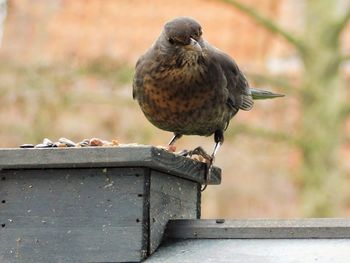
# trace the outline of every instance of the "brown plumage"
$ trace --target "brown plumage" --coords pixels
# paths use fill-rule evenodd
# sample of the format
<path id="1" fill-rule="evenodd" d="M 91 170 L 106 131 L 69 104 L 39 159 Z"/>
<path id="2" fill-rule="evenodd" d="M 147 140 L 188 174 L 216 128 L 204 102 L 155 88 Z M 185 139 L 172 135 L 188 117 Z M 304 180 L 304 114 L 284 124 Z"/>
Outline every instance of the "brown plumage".
<path id="1" fill-rule="evenodd" d="M 217 150 L 224 140 L 223 132 L 227 127 L 232 117 L 240 110 L 250 110 L 253 106 L 253 97 L 247 81 L 235 62 L 227 55 L 218 49 L 212 46 L 202 38 L 202 30 L 200 24 L 192 18 L 184 17 L 179 17 L 165 24 L 164 28 L 160 36 L 147 52 L 140 57 L 136 65 L 133 87 L 133 98 L 137 100 L 143 112 L 148 120 L 160 129 L 173 132 L 175 135 L 169 144 L 172 144 L 183 135 L 196 135 L 209 136 L 213 134 L 216 144 L 214 151 L 210 158 L 211 165 Z"/>

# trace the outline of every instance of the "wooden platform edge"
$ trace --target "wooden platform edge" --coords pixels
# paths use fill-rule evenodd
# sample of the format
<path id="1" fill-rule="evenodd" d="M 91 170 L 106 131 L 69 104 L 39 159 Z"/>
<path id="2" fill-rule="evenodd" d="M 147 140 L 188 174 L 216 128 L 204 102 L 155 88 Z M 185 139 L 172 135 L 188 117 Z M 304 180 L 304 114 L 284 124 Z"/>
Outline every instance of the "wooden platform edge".
<path id="1" fill-rule="evenodd" d="M 221 219 L 215 220 L 187 220 L 185 219 L 169 221 L 165 233 L 167 238 L 182 239 L 350 239 L 350 219 L 336 218 L 316 218 L 314 219 L 258 219 L 236 220 L 225 220 Z"/>
<path id="2" fill-rule="evenodd" d="M 185 157 L 180 156 L 152 146 L 132 146 L 128 147 L 93 147 L 71 148 L 54 148 L 32 149 L 4 148 L 0 150 L 0 169 L 39 169 L 62 168 L 76 168 L 117 167 L 148 167 L 153 169 L 200 183 L 205 183 L 205 173 L 206 169 L 205 164 Z M 221 183 L 221 172 L 220 168 L 215 167 L 209 180 L 208 184 L 216 185 Z"/>

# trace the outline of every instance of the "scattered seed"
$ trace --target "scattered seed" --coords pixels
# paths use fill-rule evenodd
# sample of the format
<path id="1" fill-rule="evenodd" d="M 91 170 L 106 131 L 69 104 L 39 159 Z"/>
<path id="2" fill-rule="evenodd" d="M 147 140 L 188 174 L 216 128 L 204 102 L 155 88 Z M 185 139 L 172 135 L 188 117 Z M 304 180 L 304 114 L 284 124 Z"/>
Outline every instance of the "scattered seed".
<path id="1" fill-rule="evenodd" d="M 113 182 L 104 186 L 105 189 L 112 187 L 114 184 Z"/>
<path id="2" fill-rule="evenodd" d="M 54 144 L 55 146 L 53 147 L 58 147 L 63 148 L 68 146 L 64 143 L 56 142 Z"/>
<path id="3" fill-rule="evenodd" d="M 113 143 L 105 140 L 102 140 L 102 144 L 103 142 L 102 146 L 114 146 L 111 144 Z"/>
<path id="4" fill-rule="evenodd" d="M 90 140 L 89 139 L 85 139 L 77 144 L 80 146 L 83 147 L 88 147 L 89 145 Z"/>
<path id="5" fill-rule="evenodd" d="M 20 148 L 34 148 L 35 145 L 31 144 L 24 144 L 20 145 Z"/>
<path id="6" fill-rule="evenodd" d="M 89 145 L 92 146 L 103 146 L 103 141 L 101 139 L 97 138 L 94 138 L 90 139 Z"/>
<path id="7" fill-rule="evenodd" d="M 52 147 L 54 144 L 50 139 L 46 138 L 44 138 L 42 143 L 44 144 Z"/>
<path id="8" fill-rule="evenodd" d="M 59 141 L 61 143 L 66 144 L 67 147 L 75 147 L 76 145 L 77 144 L 72 141 L 66 138 L 60 138 Z"/>
<path id="9" fill-rule="evenodd" d="M 35 144 L 35 148 L 51 148 L 52 146 L 53 145 L 49 145 L 41 143 L 36 145 Z"/>

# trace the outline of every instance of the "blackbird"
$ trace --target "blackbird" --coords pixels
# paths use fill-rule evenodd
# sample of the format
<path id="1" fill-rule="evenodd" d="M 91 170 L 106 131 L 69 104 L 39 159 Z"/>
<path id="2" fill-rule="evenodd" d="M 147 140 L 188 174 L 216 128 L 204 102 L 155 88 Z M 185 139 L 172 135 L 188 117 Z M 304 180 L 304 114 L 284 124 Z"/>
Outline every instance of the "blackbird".
<path id="1" fill-rule="evenodd" d="M 209 174 L 216 154 L 224 139 L 224 132 L 227 128 L 231 119 L 240 110 L 249 111 L 253 106 L 253 99 L 261 99 L 279 97 L 283 95 L 261 90 L 250 88 L 245 77 L 233 59 L 223 52 L 211 45 L 202 38 L 202 29 L 199 23 L 192 18 L 186 17 L 178 17 L 166 23 L 162 32 L 157 40 L 137 61 L 133 84 L 133 98 L 137 100 L 145 116 L 152 124 L 161 129 L 175 133 L 168 146 L 172 146 L 182 135 L 194 135 L 209 136 L 214 134 L 215 145 L 213 153 L 208 156 L 200 146 L 191 152 L 203 155 L 209 162 L 208 168 Z"/>

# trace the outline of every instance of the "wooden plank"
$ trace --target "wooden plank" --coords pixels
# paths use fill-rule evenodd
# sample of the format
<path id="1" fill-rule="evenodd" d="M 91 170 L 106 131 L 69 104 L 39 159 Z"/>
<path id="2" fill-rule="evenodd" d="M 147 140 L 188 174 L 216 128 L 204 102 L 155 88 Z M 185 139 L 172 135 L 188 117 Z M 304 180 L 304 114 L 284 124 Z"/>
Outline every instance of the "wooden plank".
<path id="1" fill-rule="evenodd" d="M 349 263 L 350 253 L 350 239 L 184 239 L 171 239 L 161 245 L 153 255 L 144 262 L 147 263 L 162 263 L 166 262 L 177 263 L 189 262 L 194 263 L 268 263 L 280 262 L 287 263 L 327 263 L 331 262 L 338 263 Z"/>
<path id="2" fill-rule="evenodd" d="M 0 169 L 4 169 L 37 168 L 41 169 L 52 168 L 61 168 L 106 167 L 139 166 L 151 162 L 152 158 L 151 147 L 83 147 L 81 148 L 42 148 L 20 149 L 0 149 Z"/>
<path id="3" fill-rule="evenodd" d="M 143 251 L 142 258 L 146 258 L 147 257 L 151 254 L 150 251 L 150 181 L 151 181 L 150 177 L 151 173 L 151 169 L 147 168 L 144 173 L 144 184 L 143 205 L 143 222 L 142 226 L 143 240 L 142 253 Z"/>
<path id="4" fill-rule="evenodd" d="M 23 262 L 92 262 L 139 261 L 145 256 L 143 238 L 144 168 L 86 168 L 88 169 L 1 170 L 0 199 L 0 258 L 5 262 L 19 260 Z"/>
<path id="5" fill-rule="evenodd" d="M 201 162 L 196 161 L 186 157 L 175 155 L 157 148 L 152 148 L 152 159 L 154 163 L 154 168 L 160 171 L 187 179 L 192 180 L 196 177 L 195 181 L 202 183 L 205 181 L 206 169 L 206 164 Z M 208 184 L 212 185 L 221 184 L 221 169 L 217 167 L 214 167 L 210 176 Z"/>
<path id="6" fill-rule="evenodd" d="M 303 219 L 287 220 L 283 219 L 277 220 L 265 219 L 231 220 L 172 220 L 167 224 L 166 234 L 168 238 L 193 239 L 223 239 L 227 238 L 232 239 L 303 239 L 316 238 L 320 239 L 329 238 L 350 238 L 350 219 L 334 219 Z"/>
<path id="7" fill-rule="evenodd" d="M 125 226 L 120 227 L 112 226 L 114 227 L 94 228 L 81 226 L 79 227 L 59 229 L 53 227 L 37 228 L 33 228 L 11 229 L 5 231 L 1 231 L 0 240 L 0 262 L 24 262 L 28 263 L 49 262 L 62 262 L 66 263 L 85 262 L 139 262 L 142 258 L 139 250 L 135 248 L 135 244 L 140 242 L 141 231 L 140 227 L 133 225 Z"/>
<path id="8" fill-rule="evenodd" d="M 153 253 L 161 243 L 166 225 L 169 219 L 182 218 L 186 218 L 188 219 L 197 217 L 197 196 L 198 198 L 197 192 L 198 190 L 197 183 L 194 182 L 163 174 L 156 171 L 152 171 L 150 189 L 150 253 Z"/>
<path id="9" fill-rule="evenodd" d="M 36 169 L 59 168 L 80 168 L 103 167 L 147 167 L 170 174 L 201 183 L 204 183 L 206 169 L 205 164 L 180 156 L 170 153 L 158 148 L 150 146 L 139 146 L 137 147 L 94 147 L 72 148 L 55 148 L 33 149 L 0 149 L 0 169 Z M 221 170 L 215 167 L 208 183 L 209 184 L 220 184 L 221 180 Z"/>

